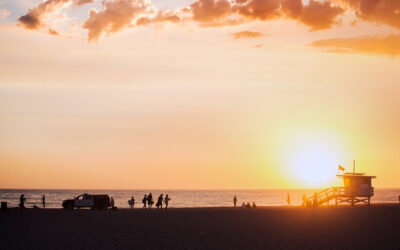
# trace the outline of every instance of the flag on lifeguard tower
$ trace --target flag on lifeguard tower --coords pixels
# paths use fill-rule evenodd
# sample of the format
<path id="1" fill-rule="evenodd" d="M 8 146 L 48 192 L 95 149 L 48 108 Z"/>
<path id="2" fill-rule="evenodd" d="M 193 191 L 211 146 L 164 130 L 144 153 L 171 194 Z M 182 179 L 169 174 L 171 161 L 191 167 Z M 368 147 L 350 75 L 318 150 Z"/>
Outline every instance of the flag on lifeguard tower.
<path id="1" fill-rule="evenodd" d="M 340 165 L 338 167 L 338 173 L 339 175 L 339 171 L 345 171 L 345 168 Z"/>

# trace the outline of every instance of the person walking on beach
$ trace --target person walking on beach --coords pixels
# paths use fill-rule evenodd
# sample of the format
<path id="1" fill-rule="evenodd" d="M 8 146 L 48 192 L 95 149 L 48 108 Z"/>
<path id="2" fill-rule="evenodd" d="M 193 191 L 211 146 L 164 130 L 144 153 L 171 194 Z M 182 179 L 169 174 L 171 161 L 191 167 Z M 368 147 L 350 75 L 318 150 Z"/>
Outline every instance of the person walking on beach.
<path id="1" fill-rule="evenodd" d="M 23 193 L 20 197 L 20 201 L 19 206 L 21 208 L 25 208 L 24 203 L 26 200 L 24 197 L 24 195 Z"/>
<path id="2" fill-rule="evenodd" d="M 131 209 L 133 209 L 134 208 L 135 200 L 133 195 L 129 201 L 128 200 L 128 204 L 129 204 Z"/>
<path id="3" fill-rule="evenodd" d="M 167 210 L 169 201 L 172 199 L 170 198 L 169 197 L 167 193 L 164 200 L 165 206 L 165 210 Z"/>
<path id="4" fill-rule="evenodd" d="M 143 200 L 142 198 L 143 208 L 144 210 L 146 207 L 147 199 L 147 195 L 145 193 Z"/>
<path id="5" fill-rule="evenodd" d="M 160 206 L 162 210 L 163 198 L 163 194 L 161 194 L 158 198 L 156 205 L 157 209 L 160 209 Z"/>
<path id="6" fill-rule="evenodd" d="M 45 208 L 46 204 L 45 199 L 45 195 L 43 195 L 41 200 L 42 202 L 43 208 Z"/>
<path id="7" fill-rule="evenodd" d="M 150 194 L 147 196 L 148 205 L 149 209 L 151 209 L 153 204 L 154 204 L 153 197 L 152 198 L 152 193 L 148 193 Z"/>
<path id="8" fill-rule="evenodd" d="M 287 203 L 289 207 L 290 205 L 290 195 L 288 192 L 287 197 Z"/>
<path id="9" fill-rule="evenodd" d="M 236 209 L 237 198 L 235 194 L 233 201 L 234 202 L 234 206 Z"/>

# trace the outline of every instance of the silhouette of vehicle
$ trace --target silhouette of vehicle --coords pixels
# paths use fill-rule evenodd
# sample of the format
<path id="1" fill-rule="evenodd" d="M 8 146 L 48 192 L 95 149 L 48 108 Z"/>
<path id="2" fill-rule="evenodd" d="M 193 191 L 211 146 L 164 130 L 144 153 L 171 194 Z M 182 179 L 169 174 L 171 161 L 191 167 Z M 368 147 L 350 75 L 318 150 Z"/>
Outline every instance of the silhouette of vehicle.
<path id="1" fill-rule="evenodd" d="M 104 210 L 111 206 L 111 200 L 109 196 L 107 195 L 94 195 L 84 194 L 72 199 L 68 199 L 63 201 L 62 205 L 64 209 L 71 210 L 75 208 L 80 208 L 87 207 L 96 210 Z"/>

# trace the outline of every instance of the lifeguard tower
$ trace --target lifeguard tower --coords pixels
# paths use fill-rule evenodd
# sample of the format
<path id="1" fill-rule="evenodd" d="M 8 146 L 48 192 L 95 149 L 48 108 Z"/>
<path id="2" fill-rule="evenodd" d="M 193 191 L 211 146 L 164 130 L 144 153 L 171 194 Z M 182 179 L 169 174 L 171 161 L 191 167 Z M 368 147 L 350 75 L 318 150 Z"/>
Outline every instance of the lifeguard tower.
<path id="1" fill-rule="evenodd" d="M 336 205 L 340 203 L 349 203 L 353 206 L 357 203 L 364 203 L 370 205 L 370 200 L 374 193 L 374 189 L 372 186 L 372 179 L 377 177 L 375 176 L 368 176 L 363 173 L 355 173 L 355 161 L 353 161 L 353 172 L 346 172 L 342 174 L 338 174 L 336 177 L 343 178 L 344 183 L 344 187 L 333 187 L 325 189 L 320 192 L 316 193 L 318 197 L 312 196 L 307 198 L 307 203 L 314 202 L 312 203 L 318 202 L 313 206 L 320 206 L 326 203 L 329 205 L 329 201 L 334 200 Z"/>

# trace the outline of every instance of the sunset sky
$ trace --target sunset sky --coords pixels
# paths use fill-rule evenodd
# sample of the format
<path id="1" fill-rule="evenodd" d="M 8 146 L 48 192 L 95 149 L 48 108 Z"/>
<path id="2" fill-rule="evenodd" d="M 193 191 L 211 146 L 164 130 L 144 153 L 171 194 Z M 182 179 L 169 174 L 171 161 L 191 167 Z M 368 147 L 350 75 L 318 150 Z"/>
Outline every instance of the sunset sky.
<path id="1" fill-rule="evenodd" d="M 358 171 L 378 176 L 373 185 L 379 188 L 400 187 L 400 1 L 396 0 L 161 0 L 145 1 L 141 0 L 0 0 L 0 188 L 99 188 L 122 189 L 248 189 L 318 188 L 339 184 L 335 176 L 339 164 L 351 171 L 354 158 Z"/>

